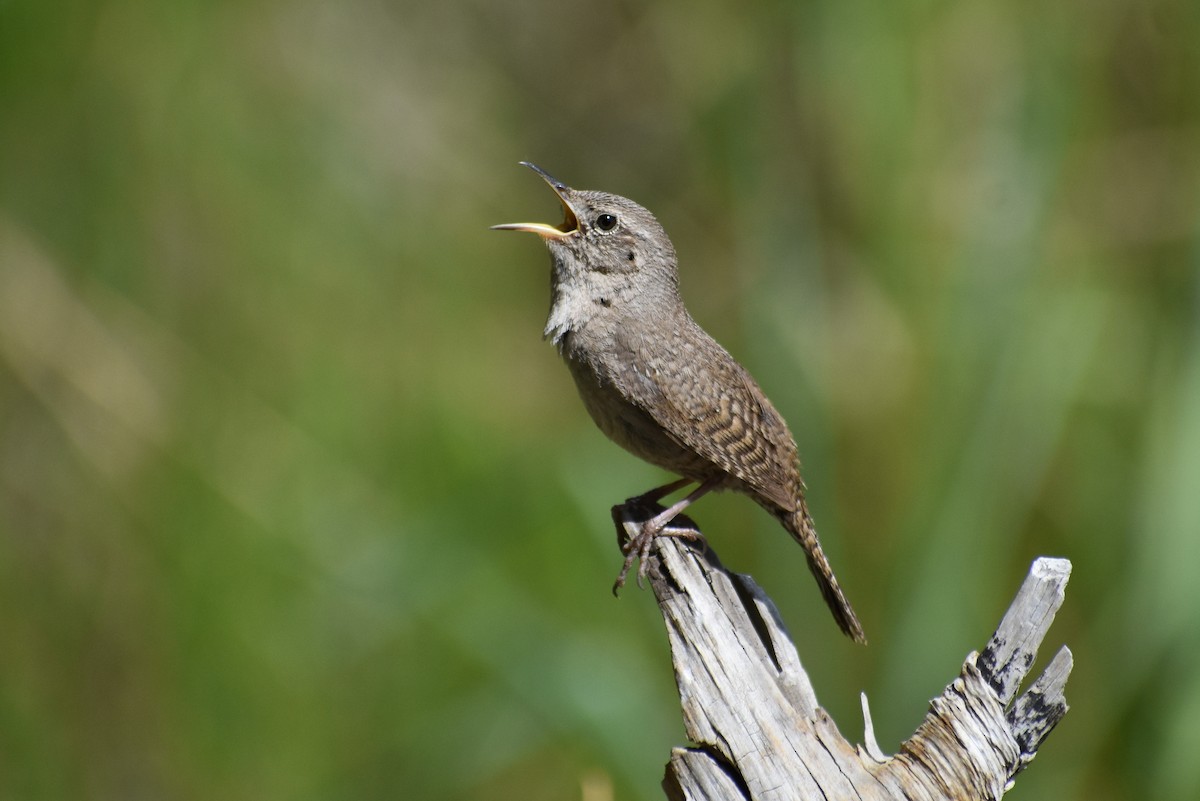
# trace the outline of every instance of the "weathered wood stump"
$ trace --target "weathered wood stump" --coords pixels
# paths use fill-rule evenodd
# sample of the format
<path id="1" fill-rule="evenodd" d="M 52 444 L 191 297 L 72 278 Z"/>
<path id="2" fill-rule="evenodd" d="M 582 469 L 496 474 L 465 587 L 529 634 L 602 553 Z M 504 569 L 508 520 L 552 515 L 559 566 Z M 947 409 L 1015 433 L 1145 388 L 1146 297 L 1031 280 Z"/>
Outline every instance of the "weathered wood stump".
<path id="1" fill-rule="evenodd" d="M 662 784 L 669 799 L 829 800 L 898 801 L 1000 799 L 1068 708 L 1063 690 L 1072 666 L 1072 654 L 1064 645 L 1037 680 L 1017 699 L 1016 694 L 1063 599 L 1071 565 L 1065 559 L 1036 559 L 1023 586 L 983 651 L 968 653 L 961 672 L 931 704 L 925 720 L 894 756 L 885 756 L 875 742 L 864 694 L 865 745 L 854 746 L 844 738 L 822 708 L 773 603 L 750 577 L 728 572 L 709 547 L 680 536 L 657 538 L 647 571 L 668 631 L 687 738 L 693 745 L 673 749 Z M 621 542 L 662 507 L 628 502 L 612 510 Z M 698 533 L 692 521 L 680 515 L 667 533 Z"/>

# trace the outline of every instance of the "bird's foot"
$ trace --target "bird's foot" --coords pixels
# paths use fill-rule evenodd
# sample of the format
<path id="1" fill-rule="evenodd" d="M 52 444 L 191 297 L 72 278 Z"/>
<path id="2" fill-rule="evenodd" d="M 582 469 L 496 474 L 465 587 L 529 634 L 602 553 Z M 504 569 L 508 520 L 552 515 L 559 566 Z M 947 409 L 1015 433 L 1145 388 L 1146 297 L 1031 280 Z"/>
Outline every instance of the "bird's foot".
<path id="1" fill-rule="evenodd" d="M 660 536 L 679 538 L 700 542 L 707 546 L 703 536 L 686 517 L 684 526 L 669 526 L 674 520 L 664 520 L 654 517 L 642 523 L 637 534 L 624 543 L 622 547 L 625 558 L 621 569 L 613 586 L 613 593 L 616 597 L 624 585 L 635 558 L 639 562 L 636 581 L 639 588 L 644 588 L 644 580 L 647 574 L 649 563 L 649 555 L 655 539 Z"/>

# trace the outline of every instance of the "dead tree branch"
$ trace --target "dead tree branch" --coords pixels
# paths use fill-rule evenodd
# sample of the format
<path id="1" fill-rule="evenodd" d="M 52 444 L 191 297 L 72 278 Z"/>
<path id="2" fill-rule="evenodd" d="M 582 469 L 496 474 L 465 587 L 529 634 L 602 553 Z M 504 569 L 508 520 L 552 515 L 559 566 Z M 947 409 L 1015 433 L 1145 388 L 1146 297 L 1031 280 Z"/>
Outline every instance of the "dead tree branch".
<path id="1" fill-rule="evenodd" d="M 1072 667 L 1071 653 L 1064 645 L 1037 680 L 1018 698 L 1017 690 L 1035 660 L 1038 647 L 1063 600 L 1071 565 L 1066 559 L 1036 559 L 1023 586 L 983 651 L 968 653 L 961 672 L 931 704 L 926 718 L 895 755 L 887 758 L 875 743 L 864 694 L 865 745 L 852 746 L 822 709 L 774 604 L 750 577 L 728 572 L 710 549 L 681 538 L 659 536 L 650 557 L 649 577 L 668 631 L 687 738 L 694 745 L 674 748 L 663 783 L 668 799 L 776 801 L 815 799 L 860 799 L 867 801 L 1000 799 L 1068 708 L 1063 689 Z M 627 504 L 613 509 L 619 537 L 628 537 L 661 506 Z M 672 525 L 680 530 L 696 530 L 683 515 Z"/>

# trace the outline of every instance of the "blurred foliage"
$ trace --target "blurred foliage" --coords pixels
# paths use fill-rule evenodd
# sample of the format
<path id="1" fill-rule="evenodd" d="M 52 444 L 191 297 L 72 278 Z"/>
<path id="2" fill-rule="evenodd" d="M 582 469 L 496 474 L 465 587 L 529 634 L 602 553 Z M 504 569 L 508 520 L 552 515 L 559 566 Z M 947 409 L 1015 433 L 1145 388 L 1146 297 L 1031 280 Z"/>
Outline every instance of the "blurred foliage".
<path id="1" fill-rule="evenodd" d="M 785 610 L 821 697 L 852 740 L 860 730 L 856 692 L 869 692 L 882 745 L 895 748 L 971 649 L 981 646 L 1037 554 L 1069 556 L 1076 573 L 1046 650 L 1066 641 L 1077 655 L 1069 713 L 1011 799 L 1200 798 L 1200 142 L 1200 6 L 1193 1 L 801 3 L 362 2 L 9 2 L 0 5 L 0 798 L 468 799 L 658 798 L 662 765 L 682 734 L 661 625 L 646 593 L 608 594 L 618 563 L 607 506 L 663 479 L 594 431 L 552 349 L 538 340 L 546 305 L 546 256 L 536 239 L 488 233 L 488 224 L 559 214 L 553 196 L 515 162 L 532 158 L 574 185 L 625 193 L 656 211 L 681 252 L 683 289 L 695 316 L 756 374 L 797 434 L 823 539 L 873 642 L 866 650 L 846 643 L 826 616 L 795 546 L 745 498 L 706 499 L 696 513 L 728 564 L 755 575 Z"/>

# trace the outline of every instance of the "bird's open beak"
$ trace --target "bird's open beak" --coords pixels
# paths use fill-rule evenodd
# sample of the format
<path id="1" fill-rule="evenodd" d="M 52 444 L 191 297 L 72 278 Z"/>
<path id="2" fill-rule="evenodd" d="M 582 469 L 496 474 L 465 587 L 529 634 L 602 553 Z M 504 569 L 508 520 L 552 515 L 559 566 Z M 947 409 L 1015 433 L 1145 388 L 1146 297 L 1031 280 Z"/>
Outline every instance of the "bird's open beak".
<path id="1" fill-rule="evenodd" d="M 555 192 L 563 206 L 565 214 L 564 221 L 558 226 L 542 223 L 518 223 L 504 224 L 491 226 L 491 230 L 510 230 L 531 232 L 537 234 L 545 239 L 561 239 L 576 233 L 578 229 L 578 219 L 571 207 L 567 197 L 572 191 L 567 185 L 556 179 L 539 166 L 530 162 L 519 162 L 524 166 L 528 167 L 538 173 Z"/>

